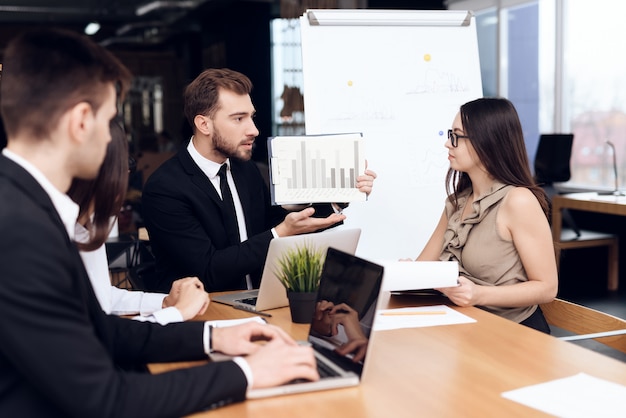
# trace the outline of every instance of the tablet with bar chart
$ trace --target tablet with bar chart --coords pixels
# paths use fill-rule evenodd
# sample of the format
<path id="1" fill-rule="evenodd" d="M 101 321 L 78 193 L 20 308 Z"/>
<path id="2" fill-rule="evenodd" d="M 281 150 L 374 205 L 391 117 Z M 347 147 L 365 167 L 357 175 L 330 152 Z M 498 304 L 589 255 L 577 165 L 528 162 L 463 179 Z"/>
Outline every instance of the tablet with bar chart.
<path id="1" fill-rule="evenodd" d="M 348 133 L 346 134 L 335 134 L 292 136 L 276 136 L 268 139 L 268 154 L 270 170 L 270 184 L 272 203 L 276 205 L 313 203 L 346 202 L 365 201 L 367 196 L 356 188 L 356 178 L 365 171 L 364 139 L 361 133 Z"/>

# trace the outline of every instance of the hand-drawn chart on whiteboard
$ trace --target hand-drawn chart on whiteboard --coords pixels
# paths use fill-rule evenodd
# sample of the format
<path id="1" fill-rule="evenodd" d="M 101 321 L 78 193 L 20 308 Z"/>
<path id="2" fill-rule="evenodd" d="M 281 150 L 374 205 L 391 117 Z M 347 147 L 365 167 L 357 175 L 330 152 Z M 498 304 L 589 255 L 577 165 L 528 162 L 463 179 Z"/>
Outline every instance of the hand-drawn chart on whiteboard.
<path id="1" fill-rule="evenodd" d="M 416 257 L 432 233 L 443 211 L 445 195 L 445 176 L 449 166 L 446 147 L 447 133 L 461 104 L 482 96 L 478 51 L 474 18 L 470 12 L 460 11 L 344 10 L 308 10 L 300 20 L 302 45 L 306 134 L 310 135 L 337 132 L 362 132 L 367 139 L 367 166 L 378 174 L 373 190 L 367 202 L 352 204 L 346 211 L 346 224 L 360 227 L 363 232 L 356 252 L 363 257 L 392 258 Z"/>

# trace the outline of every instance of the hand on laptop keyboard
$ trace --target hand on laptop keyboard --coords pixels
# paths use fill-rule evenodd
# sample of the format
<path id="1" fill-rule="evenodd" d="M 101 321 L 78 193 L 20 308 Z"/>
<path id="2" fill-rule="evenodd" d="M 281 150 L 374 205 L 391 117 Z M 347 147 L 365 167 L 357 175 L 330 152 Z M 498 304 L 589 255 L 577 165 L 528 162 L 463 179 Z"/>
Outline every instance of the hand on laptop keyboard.
<path id="1" fill-rule="evenodd" d="M 270 325 L 263 325 L 256 322 L 248 322 L 241 325 L 212 329 L 212 346 L 214 350 L 232 356 L 248 355 L 244 358 L 250 367 L 253 377 L 253 388 L 260 388 L 276 386 L 298 378 L 314 381 L 319 379 L 313 349 L 309 346 L 298 345 L 295 341 L 280 328 Z M 257 344 L 262 340 L 266 344 Z"/>

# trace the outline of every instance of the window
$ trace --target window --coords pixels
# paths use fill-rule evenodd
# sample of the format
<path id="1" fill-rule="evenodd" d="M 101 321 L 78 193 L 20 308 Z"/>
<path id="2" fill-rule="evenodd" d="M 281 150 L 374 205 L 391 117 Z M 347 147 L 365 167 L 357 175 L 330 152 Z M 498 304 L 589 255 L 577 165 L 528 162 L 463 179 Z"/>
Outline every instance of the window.
<path id="1" fill-rule="evenodd" d="M 575 136 L 571 162 L 572 174 L 571 184 L 576 187 L 594 189 L 613 189 L 615 185 L 612 162 L 613 152 L 607 141 L 615 145 L 620 185 L 626 185 L 626 54 L 622 53 L 626 27 L 620 19 L 626 11 L 626 3 L 621 0 L 599 0 L 592 2 L 569 0 L 448 0 L 449 8 L 473 10 L 476 17 L 484 95 L 489 96 L 497 95 L 509 98 L 518 109 L 524 130 L 529 157 L 533 161 L 539 133 L 572 132 Z"/>
<path id="2" fill-rule="evenodd" d="M 301 135 L 305 134 L 304 119 L 303 86 L 301 48 L 299 19 L 275 19 L 271 22 L 273 81 L 272 79 L 273 111 L 273 135 Z"/>
<path id="3" fill-rule="evenodd" d="M 626 32 L 623 17 L 626 12 L 626 3 L 620 0 L 597 0 L 590 2 L 569 0 L 564 3 L 564 60 L 563 83 L 563 124 L 575 134 L 572 155 L 572 182 L 580 185 L 613 189 L 615 184 L 613 169 L 613 151 L 606 141 L 610 141 L 615 147 L 619 176 L 619 185 L 623 186 L 626 174 L 626 56 L 623 51 Z"/>

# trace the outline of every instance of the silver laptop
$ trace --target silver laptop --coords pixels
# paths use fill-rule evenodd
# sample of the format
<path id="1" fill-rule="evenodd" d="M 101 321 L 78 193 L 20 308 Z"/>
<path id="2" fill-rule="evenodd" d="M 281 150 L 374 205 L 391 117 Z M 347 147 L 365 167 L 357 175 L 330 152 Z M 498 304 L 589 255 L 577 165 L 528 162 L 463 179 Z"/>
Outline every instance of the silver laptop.
<path id="1" fill-rule="evenodd" d="M 297 246 L 307 245 L 314 246 L 317 250 L 325 252 L 329 246 L 351 254 L 355 253 L 362 229 L 356 228 L 347 228 L 339 227 L 321 232 L 271 239 L 260 283 L 259 289 L 236 292 L 211 297 L 212 301 L 231 305 L 240 309 L 257 312 L 284 307 L 289 305 L 284 286 L 276 276 L 277 264 L 286 251 Z"/>
<path id="2" fill-rule="evenodd" d="M 329 247 L 324 264 L 317 299 L 316 311 L 312 318 L 307 344 L 311 345 L 314 349 L 321 380 L 314 382 L 303 380 L 272 388 L 254 389 L 248 392 L 247 398 L 257 398 L 338 388 L 358 385 L 361 380 L 372 345 L 371 333 L 380 292 L 384 267 L 348 253 Z M 353 343 L 357 348 L 354 352 L 339 354 L 338 350 L 349 342 Z"/>

